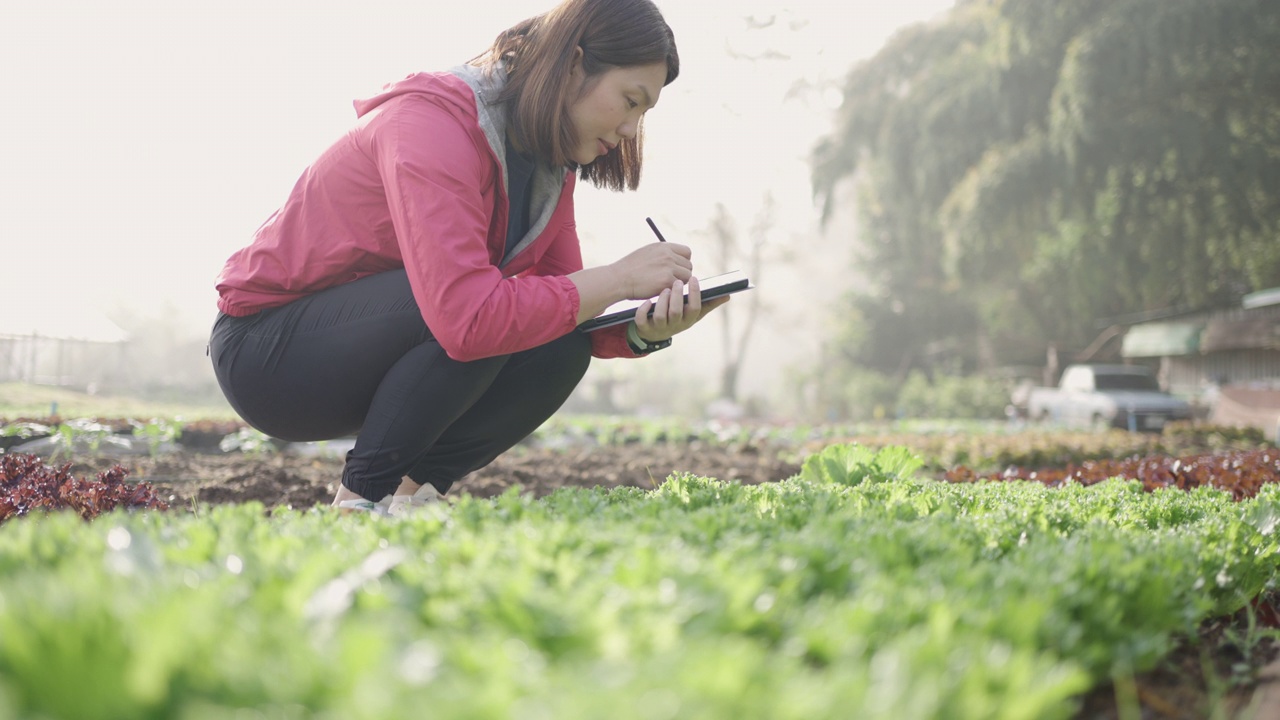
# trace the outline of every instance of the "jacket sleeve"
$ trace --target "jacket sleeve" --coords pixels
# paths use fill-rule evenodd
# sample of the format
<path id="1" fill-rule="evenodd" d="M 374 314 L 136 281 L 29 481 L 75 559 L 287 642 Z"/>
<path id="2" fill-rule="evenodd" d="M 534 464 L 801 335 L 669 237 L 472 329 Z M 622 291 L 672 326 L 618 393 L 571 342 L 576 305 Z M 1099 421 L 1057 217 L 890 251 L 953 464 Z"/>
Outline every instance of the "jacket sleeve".
<path id="1" fill-rule="evenodd" d="M 570 220 L 564 227 L 535 265 L 524 274 L 544 276 L 564 276 L 582 269 L 583 265 L 579 240 L 576 233 L 576 224 Z M 630 358 L 639 357 L 631 349 L 626 339 L 626 323 L 605 328 L 588 333 L 592 343 L 592 356 L 604 359 L 621 357 Z"/>
<path id="2" fill-rule="evenodd" d="M 530 349 L 574 330 L 580 302 L 575 285 L 565 276 L 504 277 L 489 252 L 487 241 L 496 210 L 492 200 L 486 200 L 485 188 L 495 181 L 492 155 L 473 120 L 445 101 L 418 94 L 387 107 L 374 122 L 383 124 L 374 131 L 373 154 L 385 190 L 396 237 L 415 299 L 432 334 L 452 359 L 466 361 Z"/>

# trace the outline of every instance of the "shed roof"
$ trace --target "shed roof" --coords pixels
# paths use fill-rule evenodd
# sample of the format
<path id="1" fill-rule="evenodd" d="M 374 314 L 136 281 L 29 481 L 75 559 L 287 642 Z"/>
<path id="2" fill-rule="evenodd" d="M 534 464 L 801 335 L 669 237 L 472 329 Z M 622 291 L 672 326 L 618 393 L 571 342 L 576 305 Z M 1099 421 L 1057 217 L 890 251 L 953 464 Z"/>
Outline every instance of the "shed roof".
<path id="1" fill-rule="evenodd" d="M 1248 349 L 1280 349 L 1280 314 L 1249 314 L 1244 316 L 1217 318 L 1210 320 L 1201 338 L 1200 352 L 1208 352 Z"/>

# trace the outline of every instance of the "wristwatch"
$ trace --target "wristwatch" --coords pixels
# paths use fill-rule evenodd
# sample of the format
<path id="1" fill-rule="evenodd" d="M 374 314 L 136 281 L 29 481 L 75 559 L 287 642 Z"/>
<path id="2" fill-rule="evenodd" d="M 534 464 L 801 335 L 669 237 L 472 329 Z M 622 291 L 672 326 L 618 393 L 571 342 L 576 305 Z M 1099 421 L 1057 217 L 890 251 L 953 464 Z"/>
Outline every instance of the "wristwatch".
<path id="1" fill-rule="evenodd" d="M 640 337 L 637 330 L 635 323 L 631 321 L 627 328 L 627 341 L 629 346 L 632 351 L 639 355 L 646 355 L 671 346 L 672 342 L 670 338 L 655 342 L 650 342 Z"/>

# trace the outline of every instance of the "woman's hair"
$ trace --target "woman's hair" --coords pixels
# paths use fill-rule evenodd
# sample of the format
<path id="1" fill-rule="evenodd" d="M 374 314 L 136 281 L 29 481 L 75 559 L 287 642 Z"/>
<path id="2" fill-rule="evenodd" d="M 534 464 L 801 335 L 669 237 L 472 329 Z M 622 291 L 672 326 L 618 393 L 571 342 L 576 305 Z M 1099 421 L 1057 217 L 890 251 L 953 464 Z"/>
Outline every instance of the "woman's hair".
<path id="1" fill-rule="evenodd" d="M 547 13 L 525 20 L 500 34 L 488 51 L 471 62 L 491 66 L 501 60 L 507 72 L 507 81 L 496 102 L 507 106 L 509 128 L 515 142 L 523 151 L 556 165 L 572 164 L 568 154 L 577 142 L 576 130 L 569 116 L 570 94 L 569 79 L 577 48 L 582 48 L 582 66 L 586 77 L 580 91 L 586 93 L 601 73 L 613 68 L 666 62 L 667 72 L 664 87 L 679 75 L 679 60 L 672 31 L 651 0 L 566 0 Z M 580 177 L 600 187 L 618 190 L 638 188 L 642 161 L 643 130 L 641 125 L 633 139 L 623 138 L 614 150 L 590 164 L 577 167 Z"/>

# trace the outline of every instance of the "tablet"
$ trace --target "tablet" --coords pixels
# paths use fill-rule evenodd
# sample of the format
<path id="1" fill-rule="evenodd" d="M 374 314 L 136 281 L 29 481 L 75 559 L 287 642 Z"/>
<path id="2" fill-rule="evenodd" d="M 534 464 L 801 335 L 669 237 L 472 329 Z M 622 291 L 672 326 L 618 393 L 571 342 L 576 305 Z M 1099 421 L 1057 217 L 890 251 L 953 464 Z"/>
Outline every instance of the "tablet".
<path id="1" fill-rule="evenodd" d="M 736 293 L 754 287 L 744 273 L 738 270 L 723 274 L 700 279 L 701 298 L 704 303 L 715 298 Z M 634 319 L 636 310 L 645 301 L 639 300 L 625 300 L 609 306 L 598 316 L 580 324 L 578 328 L 584 331 L 591 331 L 627 322 Z M 685 285 L 685 301 L 688 301 L 688 285 Z"/>

